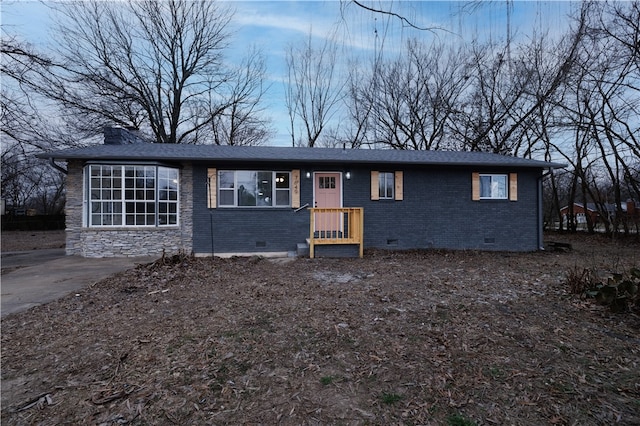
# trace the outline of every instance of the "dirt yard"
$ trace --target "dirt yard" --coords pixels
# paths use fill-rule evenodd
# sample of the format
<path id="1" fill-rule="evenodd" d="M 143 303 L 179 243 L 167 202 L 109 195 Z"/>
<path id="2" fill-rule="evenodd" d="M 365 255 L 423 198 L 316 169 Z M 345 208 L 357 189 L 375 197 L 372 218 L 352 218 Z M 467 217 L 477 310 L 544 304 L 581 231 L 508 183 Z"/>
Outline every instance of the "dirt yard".
<path id="1" fill-rule="evenodd" d="M 640 424 L 640 318 L 637 312 L 613 315 L 602 307 L 570 293 L 565 281 L 568 269 L 588 267 L 618 271 L 640 264 L 640 247 L 637 242 L 618 243 L 599 237 L 549 236 L 554 240 L 573 243 L 573 251 L 566 253 L 545 252 L 528 254 L 430 251 L 400 253 L 367 251 L 364 259 L 298 259 L 288 262 L 249 258 L 217 259 L 170 258 L 121 273 L 61 300 L 2 318 L 2 425 L 114 424 L 359 424 L 540 425 Z"/>

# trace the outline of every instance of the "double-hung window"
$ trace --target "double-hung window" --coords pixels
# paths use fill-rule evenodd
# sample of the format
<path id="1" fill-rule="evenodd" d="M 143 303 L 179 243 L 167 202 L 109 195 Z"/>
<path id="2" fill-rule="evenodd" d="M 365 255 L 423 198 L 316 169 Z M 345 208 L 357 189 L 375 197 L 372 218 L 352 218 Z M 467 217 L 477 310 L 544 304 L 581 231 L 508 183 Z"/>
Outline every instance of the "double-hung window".
<path id="1" fill-rule="evenodd" d="M 89 165 L 88 191 L 89 204 L 88 225 L 94 227 L 125 226 L 137 227 L 164 226 L 178 225 L 179 204 L 178 198 L 179 176 L 178 169 L 153 165 Z"/>
<path id="2" fill-rule="evenodd" d="M 278 171 L 221 170 L 218 174 L 218 206 L 223 207 L 291 207 L 291 173 Z"/>

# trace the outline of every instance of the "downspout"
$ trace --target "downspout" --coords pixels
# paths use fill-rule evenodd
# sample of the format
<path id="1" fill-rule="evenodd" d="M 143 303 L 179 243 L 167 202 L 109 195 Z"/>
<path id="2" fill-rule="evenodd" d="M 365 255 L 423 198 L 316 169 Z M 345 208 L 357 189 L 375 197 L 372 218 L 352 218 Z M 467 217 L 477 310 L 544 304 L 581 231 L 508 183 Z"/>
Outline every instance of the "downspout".
<path id="1" fill-rule="evenodd" d="M 537 227 L 538 249 L 542 251 L 546 249 L 544 247 L 543 222 L 543 192 L 542 181 L 544 178 L 552 173 L 550 168 L 549 172 L 544 173 L 537 178 L 537 199 L 538 203 L 537 222 Z"/>
<path id="2" fill-rule="evenodd" d="M 57 170 L 66 175 L 68 174 L 68 170 L 62 167 L 55 163 L 55 161 L 53 157 L 49 157 L 49 162 L 50 166 Z"/>
<path id="3" fill-rule="evenodd" d="M 210 220 L 210 235 L 211 253 L 212 258 L 215 256 L 214 243 L 214 231 L 213 214 L 213 210 L 210 204 L 210 198 L 208 198 L 207 202 L 207 206 L 209 214 Z M 212 188 L 211 187 L 211 182 L 208 177 L 206 184 L 208 197 L 210 197 L 211 192 Z M 214 190 L 218 190 L 215 187 Z"/>

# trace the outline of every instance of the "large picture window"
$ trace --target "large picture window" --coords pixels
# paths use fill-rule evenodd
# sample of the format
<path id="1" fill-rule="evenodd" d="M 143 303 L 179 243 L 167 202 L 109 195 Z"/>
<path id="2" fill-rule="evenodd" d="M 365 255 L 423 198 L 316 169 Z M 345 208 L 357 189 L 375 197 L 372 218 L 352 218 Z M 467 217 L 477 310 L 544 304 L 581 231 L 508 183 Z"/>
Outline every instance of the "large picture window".
<path id="1" fill-rule="evenodd" d="M 169 226 L 178 224 L 178 186 L 179 173 L 177 169 L 152 165 L 89 165 L 88 189 L 89 199 L 89 226 Z"/>
<path id="2" fill-rule="evenodd" d="M 291 172 L 264 171 L 223 170 L 218 172 L 218 203 L 220 207 L 286 207 L 291 206 Z"/>

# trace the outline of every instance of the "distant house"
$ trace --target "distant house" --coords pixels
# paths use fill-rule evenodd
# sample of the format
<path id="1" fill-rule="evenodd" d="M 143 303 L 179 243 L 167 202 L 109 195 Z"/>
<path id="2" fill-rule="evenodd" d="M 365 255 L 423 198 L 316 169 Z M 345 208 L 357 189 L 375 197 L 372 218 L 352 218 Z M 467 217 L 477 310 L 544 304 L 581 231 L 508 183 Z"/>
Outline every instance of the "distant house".
<path id="1" fill-rule="evenodd" d="M 577 203 L 573 203 L 571 207 L 568 205 L 561 208 L 560 213 L 563 219 L 563 223 L 565 226 L 570 223 L 574 223 L 578 226 L 586 226 L 588 219 L 593 224 L 598 223 L 600 215 L 594 203 L 587 203 L 586 208 L 583 204 Z"/>
<path id="2" fill-rule="evenodd" d="M 104 145 L 42 153 L 39 157 L 67 162 L 67 254 L 91 257 L 147 255 L 182 251 L 199 255 L 226 255 L 256 253 L 264 255 L 279 255 L 308 250 L 315 256 L 358 256 L 364 248 L 401 249 L 427 248 L 532 251 L 542 248 L 542 172 L 559 164 L 486 153 L 470 152 L 331 149 L 327 148 L 255 147 L 143 143 L 134 139 L 126 129 L 107 129 Z"/>
<path id="3" fill-rule="evenodd" d="M 575 224 L 578 229 L 586 228 L 587 224 L 587 219 L 594 225 L 600 224 L 605 220 L 609 223 L 613 222 L 616 218 L 622 221 L 626 221 L 630 224 L 637 223 L 640 218 L 640 206 L 638 206 L 636 201 L 630 199 L 621 204 L 621 212 L 619 213 L 615 204 L 611 203 L 604 203 L 597 205 L 594 203 L 587 203 L 586 207 L 580 203 L 573 203 L 571 209 L 568 205 L 561 208 L 560 212 L 563 219 L 563 224 L 565 227 L 570 223 Z M 617 217 L 620 213 L 621 217 Z"/>

